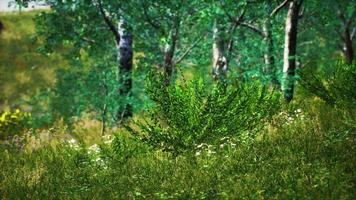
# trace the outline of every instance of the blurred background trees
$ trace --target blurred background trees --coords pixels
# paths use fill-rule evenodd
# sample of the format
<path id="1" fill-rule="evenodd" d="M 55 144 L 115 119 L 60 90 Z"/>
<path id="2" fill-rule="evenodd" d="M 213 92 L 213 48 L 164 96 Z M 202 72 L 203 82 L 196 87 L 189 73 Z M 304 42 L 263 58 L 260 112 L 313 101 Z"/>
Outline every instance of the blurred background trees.
<path id="1" fill-rule="evenodd" d="M 30 94 L 39 96 L 47 94 L 47 103 L 36 107 L 43 112 L 51 113 L 51 121 L 62 117 L 66 123 L 71 124 L 84 113 L 93 113 L 93 118 L 101 120 L 103 133 L 108 124 L 114 125 L 122 122 L 131 117 L 148 103 L 144 87 L 144 78 L 149 72 L 164 73 L 162 84 L 168 86 L 178 81 L 177 77 L 182 75 L 186 78 L 200 77 L 209 82 L 224 82 L 229 85 L 237 81 L 241 84 L 257 80 L 284 93 L 284 97 L 287 102 L 293 100 L 300 70 L 305 71 L 303 77 L 308 73 L 312 76 L 325 72 L 331 73 L 333 66 L 331 60 L 337 60 L 342 57 L 345 63 L 351 65 L 354 59 L 355 35 L 355 1 L 286 0 L 282 1 L 218 1 L 198 0 L 189 2 L 173 1 L 149 1 L 145 0 L 119 1 L 86 0 L 70 1 L 49 0 L 44 2 L 52 9 L 38 12 L 34 18 L 35 32 L 30 39 L 37 42 L 37 50 L 44 55 L 43 59 L 48 59 L 54 55 L 60 56 L 63 61 L 55 72 L 52 85 L 47 87 L 43 86 Z M 3 109 L 20 106 L 35 110 L 34 102 L 42 98 L 28 98 L 24 101 L 19 95 L 9 100 L 11 95 L 4 93 L 1 99 Z M 27 6 L 29 2 L 36 2 L 36 0 L 15 0 L 21 6 Z"/>

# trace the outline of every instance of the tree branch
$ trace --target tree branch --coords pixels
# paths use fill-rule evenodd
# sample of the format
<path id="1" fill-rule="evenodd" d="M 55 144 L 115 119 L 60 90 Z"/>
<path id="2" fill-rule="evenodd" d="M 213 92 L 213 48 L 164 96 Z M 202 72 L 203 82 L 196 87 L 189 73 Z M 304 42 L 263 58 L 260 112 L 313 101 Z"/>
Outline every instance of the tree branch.
<path id="1" fill-rule="evenodd" d="M 352 31 L 350 37 L 352 41 L 356 33 L 356 27 L 354 27 Z"/>
<path id="2" fill-rule="evenodd" d="M 287 3 L 288 3 L 293 0 L 285 0 L 279 5 L 271 12 L 270 17 L 272 17 L 280 11 L 283 7 L 287 5 Z"/>
<path id="3" fill-rule="evenodd" d="M 110 31 L 111 31 L 115 38 L 117 44 L 121 43 L 120 42 L 120 35 L 118 31 L 112 22 L 110 18 L 106 15 L 103 7 L 102 4 L 101 0 L 99 0 L 97 1 L 98 5 L 98 8 L 102 16 Z"/>
<path id="4" fill-rule="evenodd" d="M 231 56 L 233 48 L 233 35 L 238 25 L 240 25 L 242 22 L 243 21 L 246 10 L 247 9 L 243 9 L 241 14 L 235 19 L 230 18 L 233 20 L 233 24 L 232 27 L 231 27 L 229 32 L 230 34 L 227 47 L 228 55 L 228 61 Z"/>
<path id="5" fill-rule="evenodd" d="M 240 22 L 240 25 L 248 28 L 256 33 L 261 36 L 264 37 L 263 31 L 261 30 L 257 27 L 252 24 L 246 22 L 242 22 L 241 24 Z"/>
<path id="6" fill-rule="evenodd" d="M 148 7 L 142 4 L 143 8 L 143 13 L 147 22 L 154 28 L 161 32 L 164 36 L 165 35 L 165 31 L 157 24 L 152 20 L 147 11 L 148 8 L 146 8 Z"/>
<path id="7" fill-rule="evenodd" d="M 190 53 L 193 48 L 195 48 L 205 35 L 204 35 L 200 37 L 196 40 L 195 41 L 191 46 L 187 48 L 185 52 L 174 62 L 174 64 L 178 64 L 179 63 Z"/>

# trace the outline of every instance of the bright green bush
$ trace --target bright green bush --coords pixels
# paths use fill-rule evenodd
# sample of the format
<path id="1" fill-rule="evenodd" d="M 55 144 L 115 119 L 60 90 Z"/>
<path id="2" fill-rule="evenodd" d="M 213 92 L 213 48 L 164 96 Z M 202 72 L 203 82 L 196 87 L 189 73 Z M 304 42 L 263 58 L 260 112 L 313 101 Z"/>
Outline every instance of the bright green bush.
<path id="1" fill-rule="evenodd" d="M 18 109 L 12 112 L 8 111 L 1 113 L 0 114 L 0 139 L 5 139 L 9 136 L 12 136 L 18 134 L 22 134 L 24 130 L 28 129 L 31 125 L 30 120 L 31 122 L 31 114 L 29 113 L 22 112 Z"/>
<path id="2" fill-rule="evenodd" d="M 157 148 L 172 152 L 176 155 L 183 152 L 195 149 L 196 145 L 203 143 L 215 143 L 223 137 L 228 136 L 236 136 L 244 132 L 251 132 L 263 126 L 265 121 L 269 116 L 273 115 L 279 106 L 279 94 L 270 91 L 264 86 L 257 82 L 252 83 L 236 84 L 225 86 L 219 82 L 210 87 L 205 84 L 203 80 L 198 80 L 173 84 L 168 86 L 164 85 L 161 76 L 151 74 L 148 84 L 148 93 L 151 99 L 154 103 L 154 107 L 149 111 L 150 115 L 143 121 L 135 121 L 136 126 L 126 127 L 130 132 L 137 136 L 150 145 Z"/>

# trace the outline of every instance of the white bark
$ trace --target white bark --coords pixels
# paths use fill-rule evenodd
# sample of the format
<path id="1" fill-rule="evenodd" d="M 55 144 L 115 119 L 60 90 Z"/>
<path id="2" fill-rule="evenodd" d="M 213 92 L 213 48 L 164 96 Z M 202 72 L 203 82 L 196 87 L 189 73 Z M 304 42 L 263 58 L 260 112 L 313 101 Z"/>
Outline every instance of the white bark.
<path id="1" fill-rule="evenodd" d="M 285 37 L 284 56 L 284 60 L 283 73 L 284 73 L 282 89 L 284 93 L 284 97 L 287 102 L 291 101 L 293 97 L 295 80 L 296 61 L 297 39 L 297 28 L 298 24 L 299 12 L 301 5 L 302 0 L 294 0 L 289 3 L 289 7 L 286 20 L 285 29 Z"/>
<path id="2" fill-rule="evenodd" d="M 226 55 L 225 48 L 225 39 L 223 36 L 221 28 L 219 28 L 220 25 L 216 22 L 215 21 L 213 32 L 213 37 L 214 41 L 213 46 L 213 78 L 216 79 L 225 79 L 226 77 L 227 72 L 228 68 Z"/>

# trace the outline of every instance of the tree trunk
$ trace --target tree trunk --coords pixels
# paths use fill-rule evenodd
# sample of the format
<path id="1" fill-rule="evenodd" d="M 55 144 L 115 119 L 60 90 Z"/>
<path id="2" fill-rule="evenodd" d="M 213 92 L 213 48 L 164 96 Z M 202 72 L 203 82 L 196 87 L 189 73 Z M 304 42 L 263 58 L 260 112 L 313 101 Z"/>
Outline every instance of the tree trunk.
<path id="1" fill-rule="evenodd" d="M 226 39 L 224 33 L 224 31 L 220 24 L 216 21 L 215 20 L 213 31 L 213 41 L 214 39 L 213 46 L 213 67 L 212 74 L 214 79 L 217 80 L 221 80 L 225 81 L 226 79 L 228 67 L 227 65 L 226 50 L 225 51 Z"/>
<path id="2" fill-rule="evenodd" d="M 271 86 L 276 88 L 280 88 L 280 83 L 278 79 L 277 70 L 275 63 L 274 50 L 274 43 L 273 39 L 272 30 L 271 17 L 268 15 L 264 21 L 263 24 L 263 34 L 265 45 L 265 55 L 264 53 L 265 66 L 264 73 L 269 77 L 270 77 Z M 268 14 L 272 12 L 272 5 L 271 7 L 272 2 L 270 0 L 267 4 L 267 8 Z"/>
<path id="3" fill-rule="evenodd" d="M 280 85 L 277 74 L 277 69 L 275 65 L 274 48 L 273 38 L 272 35 L 270 18 L 268 17 L 264 22 L 263 26 L 263 30 L 264 40 L 266 46 L 265 55 L 264 53 L 265 67 L 264 72 L 269 78 L 270 76 L 271 86 L 274 87 L 278 88 L 281 86 Z"/>
<path id="4" fill-rule="evenodd" d="M 1 20 L 0 23 L 0 34 L 1 34 L 4 28 L 4 26 Z"/>
<path id="5" fill-rule="evenodd" d="M 133 52 L 132 48 L 133 38 L 128 26 L 127 22 L 123 19 L 121 19 L 118 25 L 118 30 L 120 37 L 120 42 L 117 46 L 118 54 L 119 70 L 118 79 L 120 86 L 119 91 L 120 95 L 128 98 L 131 96 L 132 82 L 132 75 L 133 56 Z M 129 103 L 127 103 L 122 110 L 119 111 L 118 116 L 118 120 L 122 120 L 132 116 L 132 105 Z"/>
<path id="6" fill-rule="evenodd" d="M 349 25 L 345 25 L 343 33 L 344 44 L 343 55 L 344 53 L 345 62 L 348 64 L 352 64 L 354 57 L 354 53 L 352 43 L 352 38 L 351 34 L 350 27 Z"/>
<path id="7" fill-rule="evenodd" d="M 297 28 L 298 24 L 299 12 L 302 2 L 302 0 L 294 0 L 289 3 L 289 7 L 286 20 L 285 29 L 285 42 L 284 51 L 283 82 L 283 87 L 282 89 L 284 93 L 284 97 L 287 102 L 290 102 L 293 98 L 294 89 L 295 81 L 296 59 L 297 41 Z"/>
<path id="8" fill-rule="evenodd" d="M 173 61 L 174 55 L 176 48 L 179 32 L 179 20 L 175 20 L 174 24 L 169 36 L 169 42 L 170 43 L 166 44 L 164 54 L 164 60 L 163 67 L 165 78 L 164 83 L 165 85 L 169 85 L 171 82 L 171 80 L 175 70 L 174 62 Z"/>
<path id="9" fill-rule="evenodd" d="M 101 135 L 104 136 L 106 131 L 106 122 L 107 108 L 107 104 L 104 104 L 104 105 L 101 118 L 102 118 L 101 120 L 102 122 Z"/>

